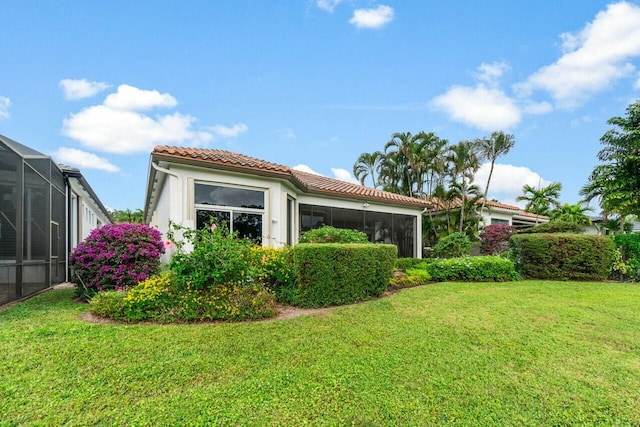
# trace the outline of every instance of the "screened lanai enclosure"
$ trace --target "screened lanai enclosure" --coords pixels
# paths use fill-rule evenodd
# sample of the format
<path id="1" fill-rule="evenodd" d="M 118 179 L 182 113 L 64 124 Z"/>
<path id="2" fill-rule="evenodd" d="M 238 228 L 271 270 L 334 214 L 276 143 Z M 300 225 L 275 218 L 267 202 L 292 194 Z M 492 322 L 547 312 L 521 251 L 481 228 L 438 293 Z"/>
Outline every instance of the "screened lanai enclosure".
<path id="1" fill-rule="evenodd" d="M 27 296 L 65 280 L 66 247 L 65 240 L 66 233 L 65 216 L 65 181 L 62 171 L 49 157 L 5 137 L 0 139 L 0 304 Z"/>

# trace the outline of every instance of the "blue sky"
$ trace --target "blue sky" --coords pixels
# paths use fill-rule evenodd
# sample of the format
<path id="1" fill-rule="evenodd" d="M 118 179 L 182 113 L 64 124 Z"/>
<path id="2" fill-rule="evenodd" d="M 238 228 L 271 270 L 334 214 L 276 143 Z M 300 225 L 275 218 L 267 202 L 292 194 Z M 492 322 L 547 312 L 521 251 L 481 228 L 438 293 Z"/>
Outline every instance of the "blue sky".
<path id="1" fill-rule="evenodd" d="M 360 153 L 381 150 L 393 132 L 433 132 L 451 142 L 482 137 L 498 129 L 514 134 L 516 145 L 509 154 L 499 160 L 488 196 L 511 204 L 525 183 L 542 186 L 554 180 L 563 183 L 562 202 L 574 203 L 597 161 L 596 155 L 609 118 L 625 114 L 625 108 L 640 96 L 640 1 L 615 2 L 595 1 L 516 2 L 508 0 L 451 2 L 340 0 L 238 0 L 230 2 L 184 1 L 129 2 L 3 1 L 0 31 L 0 133 L 80 169 L 108 208 L 143 208 L 149 156 L 154 144 L 221 148 L 347 180 Z M 476 181 L 484 189 L 487 167 L 480 169 Z"/>

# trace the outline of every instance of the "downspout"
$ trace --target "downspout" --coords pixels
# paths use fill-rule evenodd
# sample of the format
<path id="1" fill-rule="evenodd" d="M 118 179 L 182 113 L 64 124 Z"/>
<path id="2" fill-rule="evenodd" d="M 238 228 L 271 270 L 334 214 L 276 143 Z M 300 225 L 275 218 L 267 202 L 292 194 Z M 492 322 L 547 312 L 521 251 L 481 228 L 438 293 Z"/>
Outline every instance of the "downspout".
<path id="1" fill-rule="evenodd" d="M 175 173 L 171 171 L 168 169 L 161 167 L 154 162 L 151 162 L 151 166 L 156 170 L 172 176 L 176 178 L 179 178 L 179 176 Z"/>
<path id="2" fill-rule="evenodd" d="M 177 179 L 180 184 L 180 176 L 174 172 L 168 169 L 162 167 L 157 164 L 153 161 L 150 162 L 152 168 L 157 171 L 168 175 L 173 177 Z M 151 212 L 145 212 L 146 214 L 151 215 Z M 144 219 L 146 223 L 147 218 L 144 218 Z M 149 208 L 151 208 L 151 204 L 150 203 Z M 149 217 L 149 222 L 151 219 L 151 217 Z M 153 185 L 152 181 L 150 184 Z M 151 195 L 150 193 L 149 196 Z"/>

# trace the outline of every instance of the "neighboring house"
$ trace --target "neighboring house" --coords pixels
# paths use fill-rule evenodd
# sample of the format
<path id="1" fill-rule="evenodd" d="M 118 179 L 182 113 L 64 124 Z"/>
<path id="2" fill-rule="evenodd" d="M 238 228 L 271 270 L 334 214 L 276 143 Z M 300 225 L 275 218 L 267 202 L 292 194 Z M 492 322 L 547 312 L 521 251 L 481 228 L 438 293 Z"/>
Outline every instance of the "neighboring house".
<path id="1" fill-rule="evenodd" d="M 482 218 L 480 223 L 480 227 L 498 224 L 506 224 L 514 227 L 518 229 L 528 228 L 537 225 L 549 222 L 549 217 L 538 215 L 525 211 L 520 207 L 490 200 L 488 200 L 481 214 Z M 434 209 L 430 211 L 430 215 L 438 216 L 443 214 L 447 211 L 441 202 L 436 204 Z M 460 199 L 449 202 L 448 211 L 460 211 Z M 476 202 L 479 211 L 482 204 L 482 198 Z"/>
<path id="2" fill-rule="evenodd" d="M 612 232 L 603 226 L 606 221 L 605 217 L 601 216 L 590 217 L 591 221 L 591 224 L 585 227 L 584 234 L 595 235 L 608 235 Z M 631 224 L 631 232 L 640 232 L 640 221 L 627 221 L 627 224 Z"/>
<path id="3" fill-rule="evenodd" d="M 110 216 L 93 191 L 77 169 L 61 168 L 47 156 L 10 139 L 0 135 L 0 304 L 21 298 L 68 280 L 68 254 L 82 236 L 89 232 L 91 228 L 111 221 Z M 93 221 L 79 221 L 85 209 L 94 215 Z"/>
<path id="4" fill-rule="evenodd" d="M 145 206 L 145 222 L 166 233 L 170 222 L 189 228 L 200 228 L 213 221 L 219 224 L 225 223 L 232 230 L 265 246 L 280 247 L 297 243 L 301 233 L 325 224 L 340 228 L 356 229 L 365 232 L 372 242 L 395 244 L 401 257 L 421 257 L 422 211 L 431 204 L 425 201 L 295 170 L 289 167 L 222 150 L 156 146 L 151 155 Z"/>
<path id="5" fill-rule="evenodd" d="M 549 218 L 546 216 L 539 215 L 525 211 L 520 207 L 494 201 L 488 200 L 482 213 L 482 225 L 507 224 L 519 229 L 528 228 L 537 225 L 549 222 Z M 482 206 L 482 199 L 476 204 Z"/>

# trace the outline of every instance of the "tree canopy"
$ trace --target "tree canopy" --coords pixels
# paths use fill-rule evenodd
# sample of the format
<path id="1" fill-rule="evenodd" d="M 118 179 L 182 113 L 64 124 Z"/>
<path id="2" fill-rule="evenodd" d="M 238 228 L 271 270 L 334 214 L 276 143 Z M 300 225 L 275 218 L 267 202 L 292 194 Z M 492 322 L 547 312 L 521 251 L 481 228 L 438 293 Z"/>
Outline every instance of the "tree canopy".
<path id="1" fill-rule="evenodd" d="M 623 218 L 629 215 L 640 215 L 640 99 L 626 107 L 626 117 L 613 117 L 607 123 L 614 126 L 601 137 L 600 142 L 605 145 L 598 154 L 598 160 L 603 163 L 596 166 L 589 177 L 588 182 L 581 190 L 580 194 L 584 196 L 587 201 L 598 199 L 604 214 L 618 214 Z"/>

